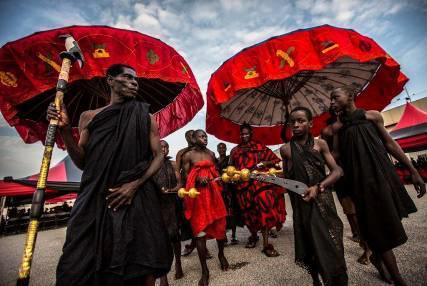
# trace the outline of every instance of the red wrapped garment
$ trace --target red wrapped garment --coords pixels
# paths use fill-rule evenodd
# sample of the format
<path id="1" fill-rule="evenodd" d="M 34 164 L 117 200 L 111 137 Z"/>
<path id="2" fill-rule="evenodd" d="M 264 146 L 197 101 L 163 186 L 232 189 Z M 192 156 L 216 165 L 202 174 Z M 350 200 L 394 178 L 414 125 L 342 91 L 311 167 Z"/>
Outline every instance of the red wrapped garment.
<path id="1" fill-rule="evenodd" d="M 254 180 L 241 183 L 236 186 L 238 190 L 237 199 L 243 214 L 244 221 L 250 231 L 254 232 L 265 228 L 270 229 L 273 227 L 280 227 L 285 222 L 286 216 L 286 211 L 284 197 L 285 190 L 275 185 L 269 184 Z M 234 165 L 237 169 L 241 169 L 246 168 L 251 170 L 255 170 L 257 164 L 263 161 L 271 161 L 278 164 L 281 160 L 268 148 L 263 144 L 256 142 L 250 142 L 247 146 L 239 145 L 234 148 L 231 153 L 232 161 Z M 267 171 L 268 167 L 263 169 L 257 169 L 260 171 Z"/>
<path id="2" fill-rule="evenodd" d="M 197 236 L 200 232 L 205 232 L 207 238 L 224 239 L 226 230 L 226 218 L 227 212 L 221 194 L 222 188 L 219 182 L 211 180 L 206 187 L 197 186 L 197 190 L 201 193 L 199 196 L 193 199 L 188 197 L 184 198 L 185 217 L 190 221 L 194 236 Z M 204 160 L 196 163 L 192 168 L 188 176 L 186 186 L 187 190 L 196 186 L 196 181 L 197 177 L 203 177 L 211 179 L 217 178 L 219 175 L 215 167 L 214 163 L 208 160 Z"/>

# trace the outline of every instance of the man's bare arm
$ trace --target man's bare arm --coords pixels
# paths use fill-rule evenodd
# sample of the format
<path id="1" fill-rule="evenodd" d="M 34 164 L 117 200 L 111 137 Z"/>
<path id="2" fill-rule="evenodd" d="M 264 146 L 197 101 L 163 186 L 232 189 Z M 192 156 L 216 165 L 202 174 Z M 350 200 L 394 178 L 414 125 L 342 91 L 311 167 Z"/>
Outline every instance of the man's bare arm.
<path id="1" fill-rule="evenodd" d="M 320 148 L 320 151 L 325 160 L 326 164 L 328 167 L 330 171 L 329 175 L 321 182 L 320 183 L 320 191 L 324 191 L 324 189 L 332 185 L 343 175 L 343 171 L 341 167 L 338 166 L 334 158 L 331 153 L 327 144 L 323 139 L 319 139 L 317 142 Z"/>
<path id="2" fill-rule="evenodd" d="M 185 187 L 186 183 L 187 175 L 189 173 L 191 166 L 191 161 L 190 152 L 185 153 L 182 157 L 182 162 L 181 160 L 182 165 L 182 169 L 181 182 L 181 187 Z"/>
<path id="3" fill-rule="evenodd" d="M 366 111 L 366 118 L 374 123 L 379 133 L 387 151 L 395 158 L 404 165 L 410 170 L 413 183 L 416 190 L 418 194 L 418 197 L 422 197 L 426 192 L 426 188 L 423 180 L 416 169 L 412 164 L 408 157 L 404 153 L 400 146 L 397 143 L 390 135 L 387 131 L 384 126 L 384 121 L 382 116 L 380 112 L 376 111 Z"/>
<path id="4" fill-rule="evenodd" d="M 72 133 L 72 129 L 66 108 L 64 104 L 62 104 L 61 108 L 58 112 L 54 103 L 51 103 L 48 108 L 47 113 L 47 120 L 49 121 L 53 119 L 58 120 L 59 132 L 63 140 L 68 153 L 70 157 L 75 164 L 78 168 L 83 169 L 84 167 L 84 159 L 85 155 L 83 146 L 84 147 L 88 140 L 89 134 L 86 128 L 87 125 L 90 120 L 89 112 L 83 112 L 80 117 L 79 124 L 79 128 L 80 138 L 79 143 L 76 143 L 73 137 Z"/>

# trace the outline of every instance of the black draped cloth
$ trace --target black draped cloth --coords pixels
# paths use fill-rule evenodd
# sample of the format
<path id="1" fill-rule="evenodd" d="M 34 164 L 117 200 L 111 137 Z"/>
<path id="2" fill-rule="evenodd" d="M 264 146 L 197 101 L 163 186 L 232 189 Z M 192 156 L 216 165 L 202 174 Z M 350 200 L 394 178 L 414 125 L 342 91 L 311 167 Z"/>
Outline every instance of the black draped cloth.
<path id="1" fill-rule="evenodd" d="M 346 175 L 346 184 L 350 189 L 350 193 L 356 206 L 356 210 L 362 236 L 367 242 L 370 248 L 374 251 L 381 253 L 396 247 L 406 242 L 407 237 L 400 219 L 417 210 L 400 180 L 389 157 L 379 133 L 374 123 L 366 119 L 365 110 L 357 109 L 352 113 L 341 117 L 343 125 L 339 132 L 339 144 L 342 166 Z"/>
<path id="2" fill-rule="evenodd" d="M 89 140 L 85 148 L 85 164 L 81 182 L 81 192 L 75 202 L 68 225 L 64 247 L 57 269 L 57 285 L 140 285 L 143 276 L 151 274 L 157 277 L 164 275 L 170 270 L 173 257 L 168 235 L 160 212 L 159 191 L 150 178 L 136 193 L 131 205 L 123 207 L 115 212 L 107 207 L 108 188 L 116 187 L 141 177 L 151 163 L 152 155 L 149 143 L 150 121 L 147 104 L 133 100 L 107 107 L 95 116 L 88 126 Z"/>
<path id="3" fill-rule="evenodd" d="M 333 197 L 330 190 L 325 190 L 316 197 L 313 201 L 305 202 L 300 195 L 289 191 L 293 212 L 294 235 L 295 241 L 295 260 L 297 264 L 312 272 L 320 274 L 325 285 L 347 285 L 348 278 L 346 272 L 346 265 L 344 257 L 343 242 L 343 225 L 337 214 Z M 293 138 L 291 141 L 291 168 L 286 175 L 288 178 L 303 182 L 309 186 L 313 186 L 322 181 L 325 177 L 325 163 L 321 154 L 313 148 L 314 144 L 314 140 L 311 136 L 305 145 L 299 145 Z"/>
<path id="4" fill-rule="evenodd" d="M 182 209 L 180 200 L 176 193 L 171 193 L 167 194 L 162 194 L 160 202 L 161 211 L 164 221 L 166 225 L 169 237 L 172 242 L 176 242 L 180 241 L 180 234 L 179 229 L 182 223 Z M 156 184 L 159 188 L 171 189 L 175 187 L 178 183 L 176 177 L 175 171 L 169 156 L 163 160 L 161 168 L 159 170 L 153 177 Z"/>

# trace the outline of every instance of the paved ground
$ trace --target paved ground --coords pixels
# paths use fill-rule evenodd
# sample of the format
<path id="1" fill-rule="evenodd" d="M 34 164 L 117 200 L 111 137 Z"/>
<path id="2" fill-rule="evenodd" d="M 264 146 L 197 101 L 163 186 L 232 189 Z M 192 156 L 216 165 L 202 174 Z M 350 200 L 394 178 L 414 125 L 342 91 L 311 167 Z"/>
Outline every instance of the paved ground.
<path id="1" fill-rule="evenodd" d="M 211 259 L 208 263 L 211 273 L 211 285 L 296 285 L 300 286 L 311 285 L 310 277 L 300 268 L 294 264 L 293 236 L 290 204 L 287 196 L 288 218 L 284 228 L 277 239 L 271 241 L 282 255 L 276 258 L 267 258 L 261 252 L 261 245 L 254 249 L 244 249 L 244 243 L 248 235 L 246 229 L 240 229 L 238 234 L 241 245 L 226 247 L 226 254 L 231 264 L 234 269 L 227 272 L 220 272 L 218 259 Z M 404 245 L 397 249 L 396 253 L 401 271 L 409 285 L 427 285 L 427 197 L 418 200 L 412 187 L 408 187 L 409 192 L 416 203 L 419 211 L 403 221 L 410 240 Z M 31 285 L 54 285 L 55 270 L 65 236 L 65 228 L 39 232 L 33 265 Z M 337 205 L 341 217 L 345 225 L 345 252 L 349 275 L 349 285 L 388 285 L 377 279 L 377 275 L 372 265 L 366 266 L 355 263 L 362 250 L 348 238 L 351 234 L 349 226 L 342 213 L 339 205 Z M 0 238 L 0 285 L 14 285 L 16 275 L 21 255 L 25 235 L 16 235 Z M 169 274 L 170 285 L 196 285 L 199 278 L 199 266 L 196 252 L 183 259 L 184 279 L 173 281 L 173 271 Z M 215 241 L 208 241 L 208 247 L 213 255 L 217 252 Z"/>

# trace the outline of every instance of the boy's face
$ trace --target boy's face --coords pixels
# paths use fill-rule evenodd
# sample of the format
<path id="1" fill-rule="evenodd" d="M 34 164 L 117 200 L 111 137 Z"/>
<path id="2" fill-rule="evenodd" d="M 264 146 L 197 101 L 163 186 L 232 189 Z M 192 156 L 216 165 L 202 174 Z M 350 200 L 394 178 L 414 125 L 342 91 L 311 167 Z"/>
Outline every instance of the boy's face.
<path id="1" fill-rule="evenodd" d="M 195 144 L 199 146 L 203 146 L 206 147 L 208 143 L 207 135 L 206 133 L 202 131 L 194 132 Z"/>
<path id="2" fill-rule="evenodd" d="M 290 126 L 292 130 L 294 136 L 298 136 L 296 137 L 307 135 L 305 134 L 309 133 L 312 126 L 312 121 L 309 121 L 305 112 L 301 110 L 297 110 L 299 111 L 292 112 L 290 115 Z"/>
<path id="3" fill-rule="evenodd" d="M 220 144 L 217 146 L 217 150 L 219 154 L 220 155 L 225 156 L 226 154 L 226 145 L 224 144 Z"/>
<path id="4" fill-rule="evenodd" d="M 169 152 L 169 148 L 168 144 L 164 141 L 160 141 L 161 152 L 163 153 L 164 157 L 166 157 L 167 156 Z"/>
<path id="5" fill-rule="evenodd" d="M 336 114 L 345 110 L 345 108 L 349 106 L 353 100 L 351 96 L 345 91 L 341 89 L 335 89 L 331 94 L 331 110 Z"/>

